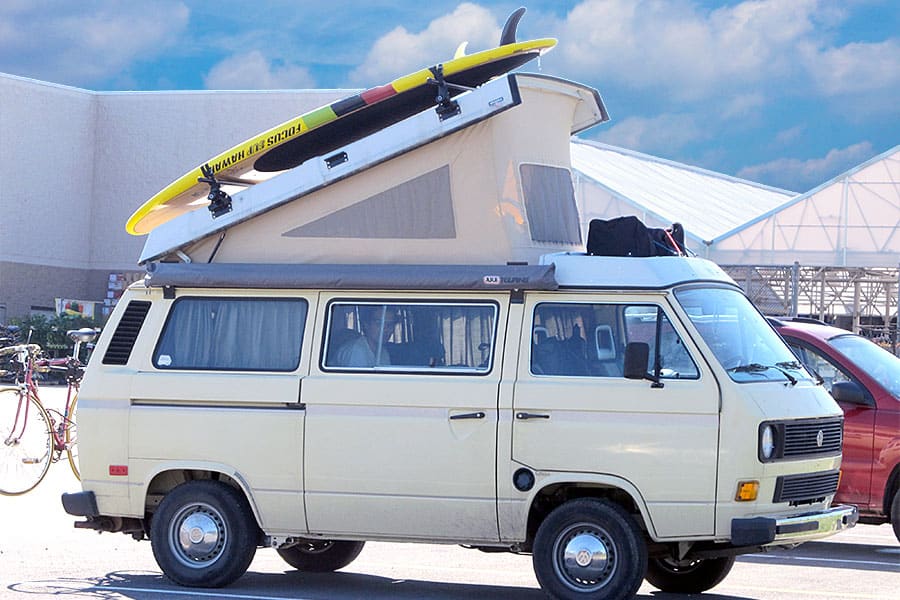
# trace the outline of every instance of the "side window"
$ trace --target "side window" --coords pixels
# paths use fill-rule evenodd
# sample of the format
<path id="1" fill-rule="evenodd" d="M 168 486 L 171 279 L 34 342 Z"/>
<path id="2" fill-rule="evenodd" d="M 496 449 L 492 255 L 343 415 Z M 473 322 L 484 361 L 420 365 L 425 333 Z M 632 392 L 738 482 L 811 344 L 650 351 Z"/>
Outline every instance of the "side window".
<path id="1" fill-rule="evenodd" d="M 270 371 L 283 372 L 295 370 L 299 364 L 303 333 L 307 312 L 306 300 L 293 298 L 221 298 L 183 297 L 174 301 L 154 354 L 153 365 L 159 369 L 246 371 Z"/>
<path id="2" fill-rule="evenodd" d="M 657 326 L 659 326 L 660 352 L 660 377 L 665 378 L 698 378 L 700 373 L 665 314 L 658 320 L 659 307 L 648 305 L 587 304 L 569 303 L 542 303 L 535 307 L 532 335 L 531 373 L 537 375 L 612 377 L 623 377 L 624 349 L 628 342 L 644 342 L 650 344 L 651 362 L 656 355 Z"/>
<path id="3" fill-rule="evenodd" d="M 850 376 L 824 356 L 808 346 L 799 344 L 791 340 L 788 344 L 792 351 L 798 356 L 805 367 L 809 370 L 819 375 L 823 380 L 825 388 L 830 392 L 834 383 L 839 382 L 853 381 Z"/>
<path id="4" fill-rule="evenodd" d="M 363 303 L 334 302 L 330 305 L 323 366 L 328 369 L 369 370 L 396 372 L 456 373 L 465 372 L 479 374 L 488 372 L 491 367 L 496 329 L 497 306 L 493 304 L 463 303 L 421 303 L 417 302 L 384 304 L 367 302 Z"/>
<path id="5" fill-rule="evenodd" d="M 626 337 L 626 342 L 642 342 L 649 343 L 651 370 L 659 369 L 659 374 L 662 379 L 695 379 L 699 377 L 699 371 L 686 349 L 682 340 L 675 330 L 667 316 L 657 306 L 628 306 L 624 308 Z M 659 353 L 656 352 L 657 332 L 659 336 Z M 654 361 L 658 357 L 658 366 Z"/>

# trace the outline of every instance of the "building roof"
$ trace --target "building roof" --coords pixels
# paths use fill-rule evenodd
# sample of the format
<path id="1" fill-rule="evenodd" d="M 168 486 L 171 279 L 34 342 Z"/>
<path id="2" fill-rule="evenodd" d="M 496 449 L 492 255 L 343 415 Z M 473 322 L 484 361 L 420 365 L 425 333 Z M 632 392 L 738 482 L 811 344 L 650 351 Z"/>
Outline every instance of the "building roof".
<path id="1" fill-rule="evenodd" d="M 775 210 L 797 195 L 793 192 L 767 186 L 718 173 L 597 142 L 574 139 L 571 147 L 573 168 L 592 182 L 620 199 L 635 205 L 635 210 L 652 214 L 661 221 L 670 223 L 679 222 L 684 226 L 686 234 L 704 242 L 709 243 L 750 221 Z M 585 212 L 590 212 L 590 207 L 585 207 Z"/>

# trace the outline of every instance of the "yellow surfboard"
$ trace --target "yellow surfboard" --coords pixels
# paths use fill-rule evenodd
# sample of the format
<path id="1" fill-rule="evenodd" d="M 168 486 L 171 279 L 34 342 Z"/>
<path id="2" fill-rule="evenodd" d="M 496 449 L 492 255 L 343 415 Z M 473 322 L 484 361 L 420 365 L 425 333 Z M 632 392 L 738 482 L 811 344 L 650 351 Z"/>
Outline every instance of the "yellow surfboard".
<path id="1" fill-rule="evenodd" d="M 226 193 L 235 193 L 247 186 L 264 181 L 313 157 L 318 156 L 357 140 L 435 105 L 437 88 L 434 81 L 440 67 L 451 96 L 480 85 L 539 56 L 556 45 L 556 40 L 548 38 L 515 43 L 515 26 L 524 10 L 520 9 L 510 17 L 504 30 L 500 46 L 470 55 L 459 56 L 439 66 L 423 69 L 396 79 L 385 85 L 370 89 L 300 115 L 255 136 L 219 154 L 175 180 L 140 206 L 127 221 L 126 230 L 132 235 L 142 235 L 177 216 L 208 205 L 210 188 L 203 171 L 213 176 Z"/>

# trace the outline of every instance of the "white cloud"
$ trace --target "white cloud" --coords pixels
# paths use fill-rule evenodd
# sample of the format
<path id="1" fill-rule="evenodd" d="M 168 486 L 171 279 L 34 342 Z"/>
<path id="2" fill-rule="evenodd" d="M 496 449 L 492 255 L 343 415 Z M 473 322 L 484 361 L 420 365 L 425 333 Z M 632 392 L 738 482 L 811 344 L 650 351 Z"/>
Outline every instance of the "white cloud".
<path id="1" fill-rule="evenodd" d="M 809 68 L 820 91 L 828 96 L 890 94 L 900 89 L 900 40 L 892 39 L 877 43 L 851 43 L 838 48 L 829 48 L 809 58 Z"/>
<path id="2" fill-rule="evenodd" d="M 308 69 L 297 65 L 273 65 L 258 49 L 246 53 L 233 55 L 216 64 L 204 78 L 204 84 L 207 89 L 296 89 L 315 88 L 315 82 Z"/>
<path id="3" fill-rule="evenodd" d="M 575 78 L 608 82 L 644 92 L 657 92 L 671 103 L 691 104 L 713 99 L 721 106 L 720 117 L 736 118 L 781 98 L 792 96 L 821 96 L 847 101 L 870 111 L 890 111 L 894 103 L 884 99 L 895 97 L 900 88 L 900 38 L 895 36 L 879 42 L 856 42 L 837 47 L 831 40 L 851 12 L 852 6 L 819 0 L 747 0 L 711 10 L 697 0 L 586 0 L 574 7 L 560 27 L 560 57 Z"/>
<path id="4" fill-rule="evenodd" d="M 808 190 L 871 158 L 875 154 L 871 143 L 866 141 L 843 148 L 830 150 L 825 157 L 806 160 L 791 158 L 783 158 L 757 165 L 745 167 L 738 172 L 738 177 L 761 182 L 780 187 L 802 191 Z"/>
<path id="5" fill-rule="evenodd" d="M 807 42 L 815 28 L 812 19 L 818 4 L 818 0 L 751 0 L 709 11 L 688 0 L 587 0 L 570 11 L 560 34 L 562 53 L 573 68 L 582 73 L 588 72 L 600 77 L 611 77 L 641 88 L 662 88 L 679 99 L 688 100 L 722 94 L 723 89 L 745 89 L 755 83 L 791 73 L 796 47 Z"/>
<path id="6" fill-rule="evenodd" d="M 97 0 L 87 10 L 81 3 L 55 2 L 13 2 L 0 4 L 0 28 L 0 71 L 8 72 L 65 84 L 85 86 L 97 81 L 120 76 L 136 59 L 156 56 L 173 43 L 188 24 L 189 10 L 182 1 L 164 0 L 153 4 L 151 9 L 140 3 L 123 3 L 112 0 Z"/>
<path id="7" fill-rule="evenodd" d="M 664 114 L 652 118 L 630 117 L 619 122 L 597 136 L 602 142 L 648 153 L 658 153 L 665 156 L 672 156 L 674 152 L 693 142 L 709 137 L 692 116 L 684 114 Z"/>
<path id="8" fill-rule="evenodd" d="M 400 25 L 377 40 L 361 65 L 352 71 L 349 77 L 350 84 L 354 86 L 372 86 L 382 84 L 408 72 L 419 69 L 424 65 L 450 59 L 461 42 L 468 41 L 469 52 L 492 47 L 499 41 L 500 27 L 491 13 L 483 7 L 469 3 L 462 3 L 451 13 L 432 20 L 423 32 L 413 33 Z"/>

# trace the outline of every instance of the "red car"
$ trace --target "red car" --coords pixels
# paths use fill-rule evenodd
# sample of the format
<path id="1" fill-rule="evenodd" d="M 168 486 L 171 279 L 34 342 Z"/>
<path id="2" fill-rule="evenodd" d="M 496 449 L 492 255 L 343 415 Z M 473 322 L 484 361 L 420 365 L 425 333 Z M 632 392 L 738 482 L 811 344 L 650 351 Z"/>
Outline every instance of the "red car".
<path id="1" fill-rule="evenodd" d="M 807 368 L 822 378 L 826 387 L 844 411 L 845 419 L 844 429 L 842 475 L 834 502 L 858 505 L 861 523 L 881 524 L 891 522 L 896 536 L 900 541 L 900 359 L 869 340 L 845 330 L 810 319 L 773 318 L 771 322 Z"/>

